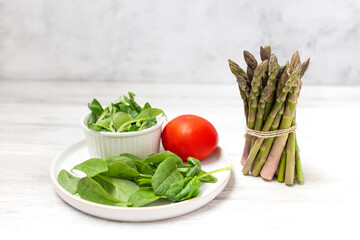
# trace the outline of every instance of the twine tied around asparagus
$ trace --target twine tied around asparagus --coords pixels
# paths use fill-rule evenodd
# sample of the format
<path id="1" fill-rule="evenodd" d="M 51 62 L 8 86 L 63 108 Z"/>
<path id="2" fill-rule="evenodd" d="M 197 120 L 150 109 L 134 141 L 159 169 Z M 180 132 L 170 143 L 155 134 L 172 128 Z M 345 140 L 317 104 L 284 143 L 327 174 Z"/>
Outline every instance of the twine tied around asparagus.
<path id="1" fill-rule="evenodd" d="M 276 137 L 288 134 L 294 132 L 296 132 L 297 125 L 295 123 L 295 125 L 289 128 L 277 130 L 271 131 L 259 131 L 251 129 L 246 126 L 245 125 L 246 134 L 260 138 L 265 138 L 263 139 Z"/>

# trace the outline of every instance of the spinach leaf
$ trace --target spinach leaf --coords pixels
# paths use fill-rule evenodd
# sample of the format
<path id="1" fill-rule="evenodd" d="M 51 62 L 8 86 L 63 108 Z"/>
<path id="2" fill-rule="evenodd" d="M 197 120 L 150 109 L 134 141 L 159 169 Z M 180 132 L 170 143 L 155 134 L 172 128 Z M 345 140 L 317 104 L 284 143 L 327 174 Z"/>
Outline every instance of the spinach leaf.
<path id="1" fill-rule="evenodd" d="M 96 158 L 92 158 L 90 159 L 85 161 L 75 166 L 72 170 L 74 169 L 79 170 L 85 173 L 87 176 L 92 177 L 100 173 L 102 173 L 108 171 L 108 167 L 106 162 L 102 159 Z"/>
<path id="2" fill-rule="evenodd" d="M 87 127 L 92 130 L 96 131 L 100 131 L 101 129 L 101 127 L 96 125 L 96 120 L 97 122 L 98 117 L 92 112 L 89 117 L 87 124 Z"/>
<path id="3" fill-rule="evenodd" d="M 201 183 L 202 182 L 207 183 L 215 183 L 217 182 L 217 178 L 212 175 L 207 175 L 200 178 Z M 206 172 L 202 170 L 201 170 L 199 174 L 199 175 L 203 175 L 207 173 L 208 172 Z"/>
<path id="4" fill-rule="evenodd" d="M 100 103 L 94 98 L 92 102 L 87 104 L 89 105 L 88 106 L 89 108 L 92 112 L 93 113 L 97 116 L 100 116 L 102 114 L 103 110 L 103 109 Z"/>
<path id="5" fill-rule="evenodd" d="M 96 123 L 97 119 L 97 118 L 96 114 L 92 113 L 91 113 L 88 120 L 88 124 L 92 123 Z"/>
<path id="6" fill-rule="evenodd" d="M 164 195 L 172 183 L 173 183 L 179 180 L 183 179 L 183 177 L 181 173 L 177 170 L 177 165 L 176 167 L 177 159 L 173 157 L 169 157 L 165 160 L 159 165 L 152 178 L 152 186 L 154 191 L 156 195 Z"/>
<path id="7" fill-rule="evenodd" d="M 199 160 L 192 157 L 188 157 L 190 158 L 187 158 L 187 162 L 191 165 L 191 167 L 187 169 L 186 173 L 186 177 L 191 177 L 195 176 L 199 174 L 201 170 L 201 164 Z"/>
<path id="8" fill-rule="evenodd" d="M 129 98 L 129 102 L 130 106 L 138 112 L 141 112 L 142 110 L 142 109 L 139 104 L 136 103 L 134 99 L 135 94 L 131 92 L 128 92 L 130 100 Z"/>
<path id="9" fill-rule="evenodd" d="M 93 178 L 93 179 L 99 183 L 111 196 L 115 198 L 127 202 L 131 194 L 139 189 L 138 185 L 132 181 L 127 180 L 123 179 L 107 177 L 107 176 L 98 175 Z"/>
<path id="10" fill-rule="evenodd" d="M 157 153 L 149 155 L 148 157 L 144 159 L 144 162 L 153 164 L 157 165 L 161 163 L 163 161 L 169 157 L 175 158 L 176 160 L 176 165 L 181 165 L 183 162 L 183 160 L 176 154 L 172 152 L 168 151 L 164 151 L 164 152 Z"/>
<path id="11" fill-rule="evenodd" d="M 170 185 L 169 189 L 166 191 L 166 195 L 170 201 L 176 202 L 181 201 L 192 198 L 198 195 L 200 191 L 201 182 L 197 176 L 193 177 L 189 177 L 178 181 Z"/>
<path id="12" fill-rule="evenodd" d="M 106 191 L 103 188 L 100 184 L 93 179 L 89 177 L 85 177 L 81 179 L 80 180 L 78 184 L 78 192 L 81 197 L 83 199 L 97 203 L 116 206 L 125 206 L 130 204 L 129 202 L 120 200 L 115 198 L 112 196 Z"/>
<path id="13" fill-rule="evenodd" d="M 111 177 L 115 177 L 120 178 L 127 179 L 131 180 L 140 175 L 136 168 L 136 167 L 134 163 L 134 167 L 130 166 L 126 162 L 122 161 L 112 161 L 107 163 L 108 165 L 108 171 L 102 174 Z"/>
<path id="14" fill-rule="evenodd" d="M 161 109 L 155 108 L 147 108 L 145 109 L 144 109 L 131 121 L 136 122 L 134 121 L 149 120 L 155 118 L 159 115 L 164 113 Z"/>
<path id="15" fill-rule="evenodd" d="M 77 187 L 78 183 L 80 180 L 80 178 L 74 176 L 64 169 L 60 171 L 58 175 L 58 183 L 67 191 L 72 194 L 78 193 L 77 192 Z"/>
<path id="16" fill-rule="evenodd" d="M 139 189 L 130 196 L 129 201 L 130 202 L 132 203 L 132 207 L 140 207 L 155 201 L 156 200 L 160 198 L 160 196 L 155 195 L 155 194 L 151 187 L 145 187 Z"/>
<path id="17" fill-rule="evenodd" d="M 115 130 L 119 129 L 120 126 L 127 121 L 129 121 L 131 119 L 127 113 L 122 112 L 119 112 L 115 113 L 115 114 L 111 116 Z"/>
<path id="18" fill-rule="evenodd" d="M 110 157 L 105 157 L 104 160 L 105 161 L 109 164 L 109 163 L 116 162 L 121 162 L 126 164 L 130 167 L 136 169 L 136 165 L 133 161 L 133 160 L 127 157 L 123 156 L 108 156 Z"/>
<path id="19" fill-rule="evenodd" d="M 111 121 L 109 118 L 105 118 L 107 119 L 99 120 L 96 122 L 96 126 L 107 129 L 107 130 L 111 131 L 111 125 L 110 127 Z"/>

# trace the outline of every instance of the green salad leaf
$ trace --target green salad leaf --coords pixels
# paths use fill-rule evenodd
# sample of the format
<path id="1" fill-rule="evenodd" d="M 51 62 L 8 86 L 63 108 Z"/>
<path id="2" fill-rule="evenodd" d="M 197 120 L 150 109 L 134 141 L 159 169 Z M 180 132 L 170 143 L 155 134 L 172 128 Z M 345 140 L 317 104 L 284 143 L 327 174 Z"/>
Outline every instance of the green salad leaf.
<path id="1" fill-rule="evenodd" d="M 67 191 L 72 194 L 78 193 L 77 192 L 77 187 L 78 183 L 80 180 L 80 178 L 74 176 L 64 169 L 60 171 L 58 175 L 58 183 Z"/>
<path id="2" fill-rule="evenodd" d="M 176 202 L 181 201 L 192 198 L 196 196 L 200 193 L 200 188 L 201 184 L 200 179 L 196 176 L 192 177 L 188 177 L 184 179 L 182 179 L 170 185 L 169 189 L 166 191 L 166 195 L 170 201 Z"/>
<path id="3" fill-rule="evenodd" d="M 81 197 L 83 199 L 97 203 L 108 205 L 121 206 L 131 205 L 129 202 L 118 199 L 109 194 L 98 182 L 93 179 L 89 177 L 84 177 L 79 181 L 78 186 L 78 192 Z"/>
<path id="4" fill-rule="evenodd" d="M 130 202 L 131 202 L 133 207 L 140 207 L 155 201 L 161 197 L 157 195 L 156 195 L 151 187 L 145 187 L 139 189 L 130 196 L 129 201 Z"/>
<path id="5" fill-rule="evenodd" d="M 118 178 L 113 178 L 101 175 L 96 175 L 93 179 L 99 183 L 111 196 L 117 199 L 122 201 L 127 202 L 132 193 L 136 192 L 139 188 L 139 186 L 134 182 L 129 180 Z"/>
<path id="6" fill-rule="evenodd" d="M 186 173 L 186 177 L 192 177 L 199 174 L 201 171 L 201 164 L 199 160 L 192 157 L 189 157 L 187 160 L 187 161 L 190 165 L 191 167 L 187 169 Z"/>
<path id="7" fill-rule="evenodd" d="M 181 165 L 183 162 L 183 160 L 176 154 L 170 151 L 162 151 L 164 152 L 156 153 L 152 154 L 145 158 L 144 161 L 144 162 L 149 163 L 156 165 L 160 164 L 163 161 L 169 157 L 174 157 L 172 158 L 176 159 L 176 165 Z"/>
<path id="8" fill-rule="evenodd" d="M 92 99 L 94 100 L 90 103 L 88 105 L 89 108 L 95 116 L 100 116 L 102 114 L 103 110 L 103 109 L 100 103 L 95 99 Z"/>
<path id="9" fill-rule="evenodd" d="M 176 159 L 172 157 L 169 157 L 166 159 L 159 165 L 152 178 L 152 186 L 156 195 L 164 195 L 172 183 L 176 182 L 184 178 L 178 169 L 177 170 Z"/>
<path id="10" fill-rule="evenodd" d="M 96 158 L 92 158 L 88 160 L 73 167 L 73 169 L 79 170 L 85 173 L 87 176 L 92 177 L 100 173 L 108 171 L 108 167 L 106 162 L 102 159 Z"/>

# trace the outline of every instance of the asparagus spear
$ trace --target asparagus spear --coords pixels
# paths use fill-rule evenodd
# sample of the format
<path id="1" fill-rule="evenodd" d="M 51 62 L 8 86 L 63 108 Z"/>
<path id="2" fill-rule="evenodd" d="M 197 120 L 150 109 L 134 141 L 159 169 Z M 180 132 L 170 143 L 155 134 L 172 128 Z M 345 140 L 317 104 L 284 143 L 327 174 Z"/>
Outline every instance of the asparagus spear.
<path id="1" fill-rule="evenodd" d="M 295 151 L 295 162 L 297 179 L 297 183 L 302 184 L 304 180 L 303 179 L 303 174 L 300 158 L 300 151 L 297 143 L 297 139 L 295 137 L 295 144 L 296 142 Z"/>
<path id="2" fill-rule="evenodd" d="M 276 97 L 278 97 L 280 95 L 283 88 L 285 84 L 288 80 L 290 76 L 290 71 L 289 62 L 287 61 L 285 66 L 284 67 L 283 73 L 281 74 L 280 78 L 277 83 L 276 92 Z"/>
<path id="3" fill-rule="evenodd" d="M 241 91 L 239 91 L 242 99 L 243 100 L 244 110 L 244 114 L 246 119 L 247 119 L 249 111 L 247 99 L 243 91 L 239 90 Z M 239 88 L 240 89 L 240 85 Z"/>
<path id="4" fill-rule="evenodd" d="M 254 70 L 255 70 L 258 64 L 256 59 L 250 52 L 245 50 L 243 53 L 244 55 L 244 59 L 247 65 Z"/>
<path id="5" fill-rule="evenodd" d="M 299 78 L 300 68 L 297 68 L 291 75 L 283 88 L 274 105 L 272 110 L 269 115 L 262 129 L 262 131 L 269 131 L 272 124 L 277 115 L 285 101 L 288 93 L 292 87 L 293 84 L 297 82 Z M 257 138 L 249 153 L 248 157 L 242 171 L 244 175 L 249 174 L 250 170 L 256 156 L 264 140 L 263 138 Z"/>
<path id="6" fill-rule="evenodd" d="M 275 97 L 276 89 L 276 83 L 277 77 L 279 70 L 280 67 L 277 61 L 277 59 L 275 55 L 273 53 L 270 58 L 269 71 L 269 76 L 268 80 L 267 85 L 270 89 L 269 88 L 270 93 L 268 99 L 267 97 L 265 106 L 264 115 L 264 119 L 266 119 L 270 112 L 273 106 Z"/>
<path id="7" fill-rule="evenodd" d="M 239 88 L 240 91 L 243 92 L 244 96 L 244 98 L 248 103 L 250 96 L 250 88 L 247 83 L 247 81 L 243 76 L 239 75 L 238 77 L 237 75 L 237 81 Z"/>
<path id="8" fill-rule="evenodd" d="M 265 46 L 264 49 L 261 45 L 260 49 L 260 53 L 261 59 L 263 61 L 267 59 L 268 60 L 270 60 L 271 53 L 271 49 L 269 45 Z"/>
<path id="9" fill-rule="evenodd" d="M 269 61 L 265 60 L 256 68 L 252 83 L 251 91 L 250 92 L 249 107 L 249 111 L 247 125 L 248 123 L 248 128 L 253 129 L 254 129 L 255 125 L 257 110 L 258 103 L 259 99 L 260 91 L 262 80 L 262 78 L 266 73 L 268 62 Z M 251 137 L 248 137 L 244 139 L 246 140 L 245 147 L 248 147 L 248 152 L 251 145 Z M 242 164 L 246 164 L 245 163 L 247 156 L 246 152 L 244 151 L 242 160 Z"/>
<path id="10" fill-rule="evenodd" d="M 268 56 L 272 55 L 271 54 L 271 49 L 270 45 L 267 45 L 263 48 L 268 52 Z"/>
<path id="11" fill-rule="evenodd" d="M 296 172 L 297 183 L 303 183 L 303 176 L 300 158 L 300 151 L 298 146 L 296 137 L 296 133 L 292 133 L 290 134 L 289 135 L 288 144 L 291 143 L 291 148 L 295 148 L 294 149 L 290 149 L 291 153 L 290 151 L 291 156 L 289 156 L 290 166 L 286 168 L 285 181 L 286 185 L 292 185 L 294 181 L 295 176 L 293 175 L 295 174 L 294 169 Z M 308 59 L 301 65 L 301 69 L 302 69 L 300 73 L 301 77 L 303 76 L 307 69 L 309 64 L 310 59 Z M 296 117 L 294 117 L 292 125 L 293 127 L 296 123 Z M 302 81 L 300 80 L 299 85 L 301 91 L 302 84 Z M 290 135 L 293 134 L 293 136 Z"/>
<path id="12" fill-rule="evenodd" d="M 243 101 L 244 108 L 244 112 L 246 120 L 247 126 L 248 124 L 249 107 L 250 93 L 250 88 L 248 84 L 249 80 L 248 82 L 247 76 L 244 70 L 237 64 L 231 60 L 229 58 L 228 63 L 229 61 L 229 66 L 232 72 L 237 78 L 238 85 L 240 94 Z M 250 136 L 246 135 L 245 136 L 245 142 L 242 159 L 241 158 L 241 163 L 243 166 L 247 158 L 247 156 L 250 150 Z"/>
<path id="13" fill-rule="evenodd" d="M 286 147 L 286 159 L 285 178 L 285 184 L 288 185 L 293 185 L 295 176 L 295 145 L 296 147 L 295 138 L 295 133 L 289 133 L 289 134 Z M 291 125 L 294 126 L 295 124 L 295 118 L 294 118 Z"/>
<path id="14" fill-rule="evenodd" d="M 254 130 L 261 130 L 261 129 L 263 125 L 264 115 L 266 103 L 269 98 L 270 98 L 271 92 L 271 88 L 267 86 L 264 89 L 261 93 L 261 98 L 260 96 L 259 103 L 257 109 L 256 118 L 254 128 Z M 253 137 L 251 146 L 255 140 Z"/>
<path id="15" fill-rule="evenodd" d="M 304 182 L 303 178 L 303 174 L 301 162 L 300 155 L 300 150 L 297 142 L 296 133 L 295 136 L 295 167 L 296 173 L 297 183 L 301 184 Z M 308 68 L 310 60 L 310 58 L 303 63 L 302 62 L 300 76 L 303 77 Z M 300 82 L 300 89 L 302 86 L 302 82 Z"/>
<path id="16" fill-rule="evenodd" d="M 302 63 L 301 68 L 300 77 L 301 79 L 307 70 L 310 62 L 310 58 L 308 59 L 304 62 Z"/>
<path id="17" fill-rule="evenodd" d="M 248 78 L 251 82 L 253 81 L 253 77 L 255 73 L 255 69 L 256 69 L 258 64 L 254 56 L 249 52 L 245 50 L 243 53 L 244 55 L 244 59 L 247 65 L 247 71 L 246 71 Z"/>
<path id="18" fill-rule="evenodd" d="M 299 147 L 297 142 L 296 133 L 295 135 L 295 166 L 297 182 L 300 184 L 303 183 L 303 175 L 301 163 L 300 156 L 300 152 Z M 301 66 L 302 70 L 300 73 L 302 78 L 308 67 L 310 59 L 308 59 Z M 302 86 L 302 83 L 300 80 L 300 90 Z M 295 120 L 296 122 L 296 117 Z"/>
<path id="19" fill-rule="evenodd" d="M 283 89 L 282 88 L 284 85 L 286 81 L 283 80 L 285 79 L 281 79 L 283 75 L 283 74 L 287 74 L 286 71 L 288 67 L 289 66 L 285 65 L 280 67 L 278 73 L 276 77 L 275 84 L 275 100 L 278 96 L 279 90 L 279 88 Z M 280 81 L 282 81 L 282 82 L 280 85 Z"/>
<path id="20" fill-rule="evenodd" d="M 238 77 L 239 75 L 246 79 L 247 79 L 247 76 L 245 72 L 238 64 L 233 61 L 229 59 L 228 58 L 229 65 L 231 72 L 235 75 L 233 76 Z"/>
<path id="21" fill-rule="evenodd" d="M 261 81 L 262 77 L 264 76 L 267 68 L 268 61 L 267 60 L 263 62 L 256 68 L 256 70 L 253 78 L 252 85 L 250 95 L 249 107 L 248 126 L 250 129 L 254 129 L 256 117 L 258 101 L 259 100 Z"/>
<path id="22" fill-rule="evenodd" d="M 286 163 L 286 153 L 287 152 L 283 151 L 281 156 L 280 165 L 279 163 L 278 179 L 277 177 L 278 182 L 284 182 L 285 171 Z"/>
<path id="23" fill-rule="evenodd" d="M 244 70 L 237 64 L 231 60 L 229 58 L 228 63 L 229 61 L 229 66 L 232 72 L 237 79 L 237 81 L 241 98 L 242 98 L 244 107 L 244 113 L 247 120 L 248 118 L 248 113 L 249 109 L 248 108 L 249 104 L 248 102 L 250 89 L 247 84 L 247 76 Z"/>
<path id="24" fill-rule="evenodd" d="M 251 136 L 247 134 L 245 134 L 245 143 L 243 152 L 241 160 L 241 164 L 243 167 L 246 163 L 246 161 L 248 157 L 251 147 Z"/>
<path id="25" fill-rule="evenodd" d="M 296 51 L 293 55 L 290 62 L 290 73 L 294 71 L 295 68 L 299 66 L 301 62 L 300 59 L 298 51 Z"/>
<path id="26" fill-rule="evenodd" d="M 290 133 L 288 137 L 287 144 L 286 164 L 285 175 L 285 184 L 288 185 L 293 185 L 295 176 L 296 153 L 296 134 L 294 133 Z M 308 66 L 309 62 L 308 60 L 301 65 L 301 68 L 300 75 L 303 76 Z M 291 126 L 295 126 L 296 124 L 296 111 L 295 111 Z M 297 97 L 298 99 L 302 85 L 302 84 L 301 80 L 299 80 L 299 89 Z"/>

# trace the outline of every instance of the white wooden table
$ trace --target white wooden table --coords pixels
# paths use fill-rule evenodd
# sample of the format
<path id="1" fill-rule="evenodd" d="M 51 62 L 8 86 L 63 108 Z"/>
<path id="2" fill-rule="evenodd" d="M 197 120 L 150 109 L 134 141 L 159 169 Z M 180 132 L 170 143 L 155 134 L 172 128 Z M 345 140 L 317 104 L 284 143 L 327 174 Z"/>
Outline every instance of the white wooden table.
<path id="1" fill-rule="evenodd" d="M 178 84 L 155 84 L 85 81 L 0 81 L 0 232 L 3 239 L 16 239 L 20 237 L 36 236 L 41 239 L 47 237 L 58 239 L 71 236 L 87 239 L 98 237 L 104 239 L 109 237 L 122 239 L 134 236 L 150 239 L 169 238 L 189 239 L 211 237 L 239 239 L 263 237 L 270 239 L 291 238 L 295 239 L 336 237 L 343 238 L 357 235 L 358 219 L 360 212 L 360 158 L 359 151 L 360 87 L 324 87 L 304 85 L 297 111 L 298 139 L 300 145 L 305 184 L 288 187 L 275 181 L 267 183 L 261 179 L 242 175 L 239 163 L 243 148 L 244 120 L 242 103 L 235 83 L 226 85 Z M 83 133 L 79 123 L 80 117 L 87 112 L 87 104 L 95 96 L 103 105 L 128 91 L 133 91 L 140 102 L 149 101 L 154 106 L 164 109 L 170 119 L 182 114 L 191 113 L 204 117 L 214 124 L 218 131 L 220 139 L 219 143 L 229 155 L 234 165 L 231 180 L 223 192 L 210 203 L 195 212 L 169 220 L 141 223 L 131 223 L 110 221 L 93 217 L 76 210 L 60 199 L 53 189 L 49 176 L 49 169 L 52 159 L 65 147 L 83 138 Z"/>

